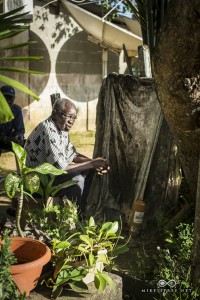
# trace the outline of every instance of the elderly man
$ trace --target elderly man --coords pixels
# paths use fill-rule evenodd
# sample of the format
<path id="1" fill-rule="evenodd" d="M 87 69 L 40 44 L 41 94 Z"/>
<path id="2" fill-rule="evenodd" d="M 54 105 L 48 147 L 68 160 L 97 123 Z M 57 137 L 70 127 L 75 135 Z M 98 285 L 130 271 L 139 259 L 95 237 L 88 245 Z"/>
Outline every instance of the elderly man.
<path id="1" fill-rule="evenodd" d="M 45 162 L 51 163 L 51 164 L 60 169 L 69 171 L 66 175 L 57 176 L 54 183 L 59 184 L 71 179 L 77 181 L 77 184 L 59 192 L 58 196 L 62 196 L 66 195 L 71 200 L 75 200 L 82 211 L 84 210 L 86 196 L 89 190 L 88 184 L 86 184 L 88 178 L 88 170 L 96 170 L 101 175 L 105 174 L 109 169 L 108 161 L 102 157 L 93 159 L 87 157 L 81 154 L 77 153 L 75 147 L 71 144 L 68 133 L 72 127 L 77 117 L 77 109 L 73 102 L 67 99 L 59 99 L 54 104 L 51 116 L 39 124 L 33 131 L 28 138 L 25 145 L 25 149 L 27 153 L 27 159 L 26 164 L 30 167 L 35 167 L 40 165 Z"/>
<path id="2" fill-rule="evenodd" d="M 23 147 L 24 141 L 24 136 L 25 130 L 22 112 L 21 107 L 15 104 L 14 105 L 15 95 L 15 91 L 13 87 L 8 85 L 6 85 L 1 87 L 1 92 L 4 96 L 8 103 L 9 104 L 14 116 L 14 119 L 6 123 L 2 124 L 0 124 L 0 155 L 2 151 L 2 149 L 8 150 L 12 150 L 12 146 L 11 143 L 12 141 L 19 144 Z"/>

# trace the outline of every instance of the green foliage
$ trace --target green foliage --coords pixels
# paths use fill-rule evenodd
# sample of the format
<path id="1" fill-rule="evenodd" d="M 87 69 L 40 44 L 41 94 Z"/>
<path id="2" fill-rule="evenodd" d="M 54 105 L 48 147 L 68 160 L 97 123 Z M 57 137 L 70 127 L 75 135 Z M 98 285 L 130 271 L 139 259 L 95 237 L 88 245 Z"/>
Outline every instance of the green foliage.
<path id="1" fill-rule="evenodd" d="M 0 40 L 5 40 L 9 38 L 13 37 L 29 29 L 29 20 L 25 18 L 27 13 L 19 13 L 23 10 L 24 6 L 11 11 L 11 12 L 0 14 Z M 0 61 L 24 61 L 37 60 L 43 58 L 38 56 L 26 57 L 6 56 L 6 50 L 19 48 L 24 47 L 33 43 L 34 42 L 29 41 L 31 42 L 12 44 L 7 44 L 6 46 L 0 47 L 0 51 L 1 55 Z M 30 90 L 23 84 L 7 76 L 0 74 L 0 81 L 5 84 L 11 85 L 16 88 L 34 97 L 34 99 L 39 100 L 38 96 Z M 10 108 L 1 92 L 0 93 L 0 124 L 10 121 L 14 117 Z M 32 70 L 29 70 L 2 66 L 0 64 L 0 69 L 1 73 L 6 72 L 21 72 L 26 73 L 45 74 L 41 72 L 36 72 Z"/>
<path id="2" fill-rule="evenodd" d="M 0 112 L 0 124 L 3 123 L 5 123 L 13 119 L 14 117 L 14 116 L 11 110 L 9 105 L 8 104 L 8 103 L 1 92 L 0 93 L 0 109 L 1 107 Z"/>
<path id="3" fill-rule="evenodd" d="M 26 230 L 26 235 L 29 235 L 46 243 L 50 243 L 51 239 L 64 240 L 70 232 L 75 232 L 78 221 L 78 210 L 77 206 L 67 199 L 63 199 L 63 206 L 57 205 L 51 206 L 47 206 L 41 209 L 32 210 L 28 211 L 28 216 Z M 32 232 L 31 228 L 35 228 L 34 233 Z"/>
<path id="4" fill-rule="evenodd" d="M 103 224 L 96 224 L 92 216 L 89 221 L 85 221 L 83 224 L 79 223 L 76 224 L 76 230 L 70 232 L 69 231 L 64 240 L 54 239 L 52 249 L 52 261 L 55 268 L 53 276 L 47 280 L 47 284 L 53 287 L 52 295 L 55 300 L 62 292 L 63 287 L 67 285 L 73 289 L 78 290 L 87 288 L 86 284 L 86 278 L 88 274 L 93 276 L 95 286 L 99 291 L 103 291 L 108 283 L 112 289 L 113 288 L 113 284 L 112 280 L 108 274 L 103 273 L 103 270 L 111 271 L 114 264 L 114 259 L 120 254 L 128 251 L 127 245 L 118 245 L 119 240 L 123 239 L 119 232 L 118 234 L 119 228 L 118 222 L 107 222 Z"/>
<path id="5" fill-rule="evenodd" d="M 156 267 L 154 271 L 155 279 L 157 279 L 157 283 L 162 279 L 168 282 L 172 280 L 176 282 L 176 286 L 172 292 L 168 294 L 167 290 L 163 289 L 162 295 L 162 299 L 172 299 L 176 300 L 181 299 L 189 299 L 187 300 L 196 299 L 199 297 L 198 290 L 192 287 L 191 278 L 191 252 L 193 243 L 194 233 L 194 228 L 193 224 L 187 224 L 181 223 L 174 232 L 170 231 L 166 231 L 167 236 L 165 240 L 167 247 L 166 249 L 158 249 L 159 253 L 157 257 L 156 263 Z"/>
<path id="6" fill-rule="evenodd" d="M 25 299 L 25 293 L 21 294 L 20 294 L 18 289 L 14 281 L 12 280 L 10 270 L 10 265 L 11 265 L 17 262 L 16 258 L 14 256 L 9 247 L 10 245 L 10 241 L 8 238 L 9 231 L 8 233 L 7 229 L 4 233 L 4 235 L 2 241 L 0 238 L 0 267 L 1 265 L 0 272 L 0 299 L 3 300 L 21 300 Z"/>
<path id="7" fill-rule="evenodd" d="M 39 174 L 40 185 L 37 191 L 37 193 L 42 197 L 44 205 L 47 206 L 49 205 L 48 201 L 50 200 L 50 196 L 53 197 L 61 190 L 65 188 L 67 188 L 77 183 L 73 180 L 70 180 L 61 184 L 54 185 L 54 181 L 56 176 L 61 174 L 58 173 L 57 175 L 54 171 L 54 173 L 50 178 L 49 174 Z"/>
<path id="8" fill-rule="evenodd" d="M 193 224 L 186 224 L 182 223 L 176 227 L 174 231 L 166 231 L 165 244 L 161 247 L 157 246 L 157 253 L 150 256 L 145 253 L 143 256 L 139 255 L 138 258 L 140 268 L 143 268 L 144 272 L 137 272 L 137 275 L 140 274 L 140 278 L 144 280 L 148 280 L 153 288 L 155 288 L 155 284 L 159 292 L 159 296 L 153 299 L 180 300 L 190 300 L 199 299 L 199 293 L 198 289 L 193 287 L 191 281 L 191 254 L 193 242 L 194 234 L 194 228 Z M 160 286 L 160 281 L 165 282 L 164 286 Z"/>
<path id="9" fill-rule="evenodd" d="M 4 40 L 17 35 L 29 29 L 29 20 L 25 18 L 28 13 L 20 13 L 25 8 L 23 6 L 8 12 L 0 15 L 0 40 Z M 18 61 L 16 60 L 24 61 L 37 60 L 43 57 L 34 56 L 30 57 L 29 56 L 25 57 L 18 57 L 14 56 L 8 57 L 3 55 L 5 50 L 12 49 L 20 48 L 28 45 L 33 42 L 27 42 L 23 43 L 13 44 L 14 45 L 9 44 L 3 47 L 0 47 L 0 51 L 2 54 L 2 60 L 11 60 Z M 15 88 L 19 89 L 24 92 L 32 96 L 37 100 L 39 100 L 38 96 L 35 94 L 25 86 L 17 81 L 10 78 L 6 76 L 0 75 L 0 81 L 6 84 L 11 85 Z M 24 69 L 20 69 L 11 67 L 4 67 L 0 66 L 0 72 L 21 72 L 43 74 L 42 72 L 37 72 Z"/>
<path id="10" fill-rule="evenodd" d="M 32 194 L 37 192 L 40 187 L 40 178 L 38 174 L 48 175 L 51 174 L 56 176 L 67 173 L 66 171 L 60 170 L 56 168 L 52 165 L 48 163 L 45 163 L 35 168 L 30 168 L 26 166 L 26 151 L 19 145 L 12 142 L 12 149 L 16 156 L 19 167 L 19 173 L 13 172 L 7 175 L 5 181 L 5 190 L 8 196 L 12 198 L 19 192 L 18 203 L 18 208 L 16 216 L 16 221 L 18 230 L 21 236 L 23 236 L 23 233 L 21 229 L 20 222 L 21 214 L 23 203 L 23 196 L 24 194 L 34 199 L 32 196 Z M 50 189 L 49 193 L 53 191 Z M 59 188 L 63 188 L 60 185 Z M 58 190 L 58 186 L 56 190 Z"/>
<path id="11" fill-rule="evenodd" d="M 16 156 L 19 167 L 19 173 L 15 172 L 10 173 L 6 177 L 5 184 L 5 188 L 7 195 L 11 198 L 13 198 L 17 192 L 20 192 L 20 186 L 22 185 L 28 189 L 26 190 L 32 194 L 38 191 L 40 186 L 40 179 L 38 174 L 37 173 L 43 174 L 47 174 L 60 175 L 66 173 L 66 171 L 60 170 L 56 168 L 52 165 L 48 163 L 45 163 L 35 168 L 31 168 L 27 167 L 25 163 L 26 161 L 26 152 L 21 146 L 17 144 L 12 142 L 12 149 Z M 24 193 L 26 193 L 25 190 Z"/>

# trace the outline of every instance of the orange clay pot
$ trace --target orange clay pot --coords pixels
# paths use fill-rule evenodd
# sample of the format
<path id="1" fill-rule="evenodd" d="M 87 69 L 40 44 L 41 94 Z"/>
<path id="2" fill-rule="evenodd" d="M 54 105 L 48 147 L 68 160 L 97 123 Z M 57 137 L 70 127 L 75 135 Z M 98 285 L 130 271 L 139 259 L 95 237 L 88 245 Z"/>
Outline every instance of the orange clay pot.
<path id="1" fill-rule="evenodd" d="M 29 238 L 23 237 L 14 237 L 9 239 L 11 239 L 11 243 L 10 248 L 19 262 L 20 264 L 12 265 L 10 269 L 11 270 L 12 278 L 18 287 L 21 293 L 26 291 L 26 296 L 29 296 L 31 290 L 35 288 L 37 284 L 43 268 L 43 266 L 49 262 L 51 258 L 51 253 L 49 248 L 43 243 L 37 240 Z"/>

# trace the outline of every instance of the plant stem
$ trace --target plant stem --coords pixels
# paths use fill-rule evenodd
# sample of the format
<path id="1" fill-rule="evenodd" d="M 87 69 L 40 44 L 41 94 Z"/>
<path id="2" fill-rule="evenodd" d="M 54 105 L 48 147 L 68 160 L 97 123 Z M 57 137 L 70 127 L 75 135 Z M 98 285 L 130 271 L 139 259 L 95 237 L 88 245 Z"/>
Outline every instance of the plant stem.
<path id="1" fill-rule="evenodd" d="M 23 204 L 23 184 L 20 184 L 20 195 L 18 199 L 18 205 L 16 215 L 16 221 L 17 229 L 19 233 L 20 236 L 23 237 L 24 237 L 24 235 L 22 231 L 20 223 L 22 210 Z"/>

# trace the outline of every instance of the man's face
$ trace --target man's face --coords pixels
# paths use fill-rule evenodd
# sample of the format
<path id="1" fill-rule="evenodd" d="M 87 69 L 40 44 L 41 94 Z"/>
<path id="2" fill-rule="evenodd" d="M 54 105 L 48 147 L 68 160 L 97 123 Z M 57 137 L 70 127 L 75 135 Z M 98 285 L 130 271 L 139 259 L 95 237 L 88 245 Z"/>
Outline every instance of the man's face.
<path id="1" fill-rule="evenodd" d="M 64 131 L 69 131 L 72 127 L 77 117 L 77 113 L 75 108 L 72 106 L 66 106 L 62 111 L 56 112 L 56 117 L 55 115 L 54 121 L 59 130 Z"/>
<path id="2" fill-rule="evenodd" d="M 5 94 L 4 98 L 5 97 L 10 107 L 11 105 L 12 107 L 13 102 L 14 104 L 15 97 L 10 96 L 6 96 Z"/>

